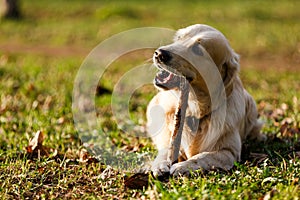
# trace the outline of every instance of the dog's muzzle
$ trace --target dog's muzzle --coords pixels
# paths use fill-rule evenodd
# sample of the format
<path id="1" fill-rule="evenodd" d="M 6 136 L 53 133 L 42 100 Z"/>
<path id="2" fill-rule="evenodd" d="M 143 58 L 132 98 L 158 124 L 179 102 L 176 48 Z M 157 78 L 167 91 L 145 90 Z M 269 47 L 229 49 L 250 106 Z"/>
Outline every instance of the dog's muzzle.
<path id="1" fill-rule="evenodd" d="M 156 66 L 160 71 L 157 74 L 154 80 L 154 83 L 157 87 L 168 90 L 168 89 L 172 89 L 179 86 L 179 84 L 180 84 L 178 75 L 175 74 L 166 69 L 166 68 L 170 63 L 171 59 L 172 61 L 172 56 L 170 52 L 166 50 L 161 49 L 157 49 L 154 53 L 153 58 L 153 60 Z"/>
<path id="2" fill-rule="evenodd" d="M 158 63 L 162 63 L 167 64 L 172 58 L 171 54 L 169 54 L 171 53 L 167 51 L 162 49 L 157 49 L 154 53 L 154 58 Z"/>

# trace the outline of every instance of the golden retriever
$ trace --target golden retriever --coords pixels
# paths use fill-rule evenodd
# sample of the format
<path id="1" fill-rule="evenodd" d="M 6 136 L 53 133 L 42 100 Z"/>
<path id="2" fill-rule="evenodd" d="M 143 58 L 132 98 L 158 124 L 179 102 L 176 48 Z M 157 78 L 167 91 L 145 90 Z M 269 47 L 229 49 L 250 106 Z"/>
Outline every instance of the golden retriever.
<path id="1" fill-rule="evenodd" d="M 219 31 L 207 25 L 197 24 L 178 30 L 172 44 L 158 48 L 153 55 L 153 59 L 154 63 L 159 70 L 154 80 L 154 84 L 160 91 L 150 102 L 147 109 L 147 126 L 148 132 L 158 150 L 158 155 L 151 165 L 151 169 L 154 174 L 159 176 L 165 173 L 169 173 L 173 175 L 187 175 L 191 172 L 200 169 L 205 170 L 219 169 L 228 170 L 232 168 L 235 161 L 240 161 L 241 153 L 242 143 L 246 138 L 255 139 L 262 141 L 267 137 L 259 132 L 263 124 L 258 119 L 258 115 L 255 102 L 248 92 L 244 89 L 241 81 L 238 75 L 239 69 L 239 57 L 230 46 L 224 35 Z M 180 91 L 178 85 L 179 75 L 184 76 L 188 81 L 192 92 L 189 93 L 188 103 L 180 147 L 179 159 L 177 163 L 172 163 L 167 159 L 173 122 L 174 113 L 176 108 Z M 222 93 L 225 98 L 222 98 Z"/>

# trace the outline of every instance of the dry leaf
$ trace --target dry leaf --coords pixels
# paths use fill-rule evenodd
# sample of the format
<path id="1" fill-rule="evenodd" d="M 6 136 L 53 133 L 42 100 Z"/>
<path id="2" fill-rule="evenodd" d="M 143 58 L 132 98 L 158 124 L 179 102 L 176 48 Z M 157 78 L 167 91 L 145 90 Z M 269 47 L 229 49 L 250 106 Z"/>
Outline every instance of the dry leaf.
<path id="1" fill-rule="evenodd" d="M 111 166 L 107 166 L 107 168 L 100 174 L 100 178 L 103 180 L 105 180 L 115 175 L 116 175 L 116 173 Z"/>
<path id="2" fill-rule="evenodd" d="M 137 173 L 131 176 L 126 178 L 124 182 L 124 183 L 127 188 L 134 189 L 143 189 L 144 187 L 148 187 L 149 174 L 147 173 Z"/>
<path id="3" fill-rule="evenodd" d="M 123 145 L 122 149 L 127 151 L 128 152 L 136 152 L 140 151 L 141 148 L 145 146 L 144 145 L 140 143 L 136 142 L 133 144 L 124 144 L 124 147 Z"/>
<path id="4" fill-rule="evenodd" d="M 89 154 L 87 150 L 85 149 L 81 149 L 79 152 L 79 162 L 87 162 L 88 160 Z"/>
<path id="5" fill-rule="evenodd" d="M 41 156 L 49 156 L 49 154 L 50 148 L 43 146 L 42 144 L 44 140 L 44 136 L 42 131 L 38 131 L 34 134 L 36 135 L 29 141 L 29 145 L 26 148 L 27 154 L 28 154 L 33 157 L 37 157 L 39 158 Z M 54 151 L 54 154 L 57 154 L 57 151 Z"/>
<path id="6" fill-rule="evenodd" d="M 33 153 L 33 151 L 39 147 L 41 147 L 44 140 L 44 136 L 42 132 L 41 131 L 37 131 L 35 134 L 35 136 L 29 141 L 29 145 L 26 147 L 27 153 Z"/>
<path id="7" fill-rule="evenodd" d="M 66 121 L 64 117 L 60 117 L 57 121 L 57 124 L 61 125 L 62 124 Z"/>
<path id="8" fill-rule="evenodd" d="M 49 110 L 51 108 L 52 102 L 53 101 L 52 96 L 47 96 L 44 102 L 43 106 L 43 110 Z"/>
<path id="9" fill-rule="evenodd" d="M 273 196 L 277 193 L 279 192 L 275 189 L 273 189 L 267 193 L 266 194 L 263 198 L 263 200 L 267 200 L 272 199 Z"/>
<path id="10" fill-rule="evenodd" d="M 90 154 L 86 149 L 81 149 L 79 152 L 79 162 L 86 163 L 97 163 L 99 162 L 96 158 L 91 155 Z"/>
<path id="11" fill-rule="evenodd" d="M 292 185 L 297 185 L 299 182 L 299 178 L 294 178 L 292 181 Z"/>
<path id="12" fill-rule="evenodd" d="M 280 132 L 283 137 L 292 137 L 296 134 L 299 134 L 300 132 L 299 128 L 293 127 L 286 122 L 280 127 Z"/>
<path id="13" fill-rule="evenodd" d="M 261 163 L 266 159 L 268 158 L 268 155 L 263 153 L 250 153 L 250 158 L 254 160 L 252 161 L 258 164 Z"/>

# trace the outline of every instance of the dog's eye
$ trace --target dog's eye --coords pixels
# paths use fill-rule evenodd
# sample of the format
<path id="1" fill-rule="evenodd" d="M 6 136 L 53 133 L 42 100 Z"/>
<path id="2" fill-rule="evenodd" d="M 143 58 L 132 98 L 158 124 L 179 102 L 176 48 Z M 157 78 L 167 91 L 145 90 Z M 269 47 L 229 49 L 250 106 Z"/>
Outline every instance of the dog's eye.
<path id="1" fill-rule="evenodd" d="M 195 43 L 192 47 L 193 54 L 194 52 L 196 55 L 203 56 L 203 53 L 200 47 L 198 46 L 201 44 Z"/>

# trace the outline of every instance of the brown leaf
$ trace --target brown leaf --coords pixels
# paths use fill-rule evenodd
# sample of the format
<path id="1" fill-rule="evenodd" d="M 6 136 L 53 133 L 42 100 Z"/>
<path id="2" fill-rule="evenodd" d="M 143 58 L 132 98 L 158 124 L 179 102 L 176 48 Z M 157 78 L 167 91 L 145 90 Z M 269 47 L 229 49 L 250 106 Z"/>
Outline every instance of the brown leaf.
<path id="1" fill-rule="evenodd" d="M 292 181 L 292 185 L 297 185 L 299 182 L 299 178 L 294 178 Z"/>
<path id="2" fill-rule="evenodd" d="M 79 162 L 87 162 L 88 161 L 88 157 L 90 156 L 87 150 L 85 149 L 81 149 L 79 152 Z"/>
<path id="3" fill-rule="evenodd" d="M 285 112 L 286 111 L 280 108 L 278 108 L 274 110 L 271 116 L 271 117 L 275 119 L 279 119 L 280 117 L 284 116 Z"/>
<path id="4" fill-rule="evenodd" d="M 263 200 L 267 200 L 272 199 L 273 196 L 277 193 L 279 192 L 275 189 L 272 189 L 272 190 L 265 194 L 265 197 L 264 195 Z"/>
<path id="5" fill-rule="evenodd" d="M 117 175 L 115 174 L 117 173 L 111 166 L 107 166 L 105 170 L 100 174 L 100 178 L 103 180 L 106 180 L 111 178 Z"/>
<path id="6" fill-rule="evenodd" d="M 57 124 L 61 125 L 62 124 L 66 121 L 64 117 L 60 117 L 57 121 Z"/>
<path id="7" fill-rule="evenodd" d="M 262 163 L 264 160 L 268 158 L 268 155 L 263 153 L 250 153 L 250 158 L 251 158 L 255 161 L 252 161 L 258 164 Z"/>
<path id="8" fill-rule="evenodd" d="M 34 84 L 32 83 L 31 83 L 27 86 L 27 90 L 30 91 L 30 92 L 35 90 L 36 88 Z"/>
<path id="9" fill-rule="evenodd" d="M 127 151 L 128 152 L 136 152 L 140 151 L 141 148 L 145 146 L 144 145 L 140 143 L 135 142 L 134 144 L 125 144 L 122 148 L 122 149 Z"/>
<path id="10" fill-rule="evenodd" d="M 52 101 L 52 96 L 47 96 L 44 102 L 43 106 L 43 110 L 49 110 L 51 107 L 52 103 L 53 99 Z"/>
<path id="11" fill-rule="evenodd" d="M 94 156 L 90 155 L 90 153 L 85 149 L 81 149 L 79 152 L 79 162 L 86 163 L 97 163 L 99 162 Z"/>
<path id="12" fill-rule="evenodd" d="M 49 152 L 50 148 L 46 147 L 45 148 L 42 144 L 44 140 L 44 136 L 42 130 L 41 132 L 40 130 L 36 132 L 34 137 L 29 141 L 29 145 L 26 148 L 27 154 L 31 154 L 29 155 L 33 157 L 48 156 L 49 154 Z"/>
<path id="13" fill-rule="evenodd" d="M 40 130 L 36 132 L 34 137 L 30 140 L 29 145 L 30 146 L 32 147 L 32 151 L 33 150 L 40 145 L 42 145 L 43 141 L 44 141 L 44 137 L 43 132 L 41 132 Z"/>
<path id="14" fill-rule="evenodd" d="M 29 145 L 26 147 L 27 153 L 31 154 L 32 153 L 37 149 L 41 147 L 44 139 L 43 133 L 41 131 L 37 131 L 35 134 L 35 136 L 29 141 Z"/>
<path id="15" fill-rule="evenodd" d="M 286 135 L 287 130 L 289 125 L 287 124 L 289 123 L 285 123 L 280 127 L 280 131 L 281 135 L 284 135 L 282 136 Z"/>
<path id="16" fill-rule="evenodd" d="M 39 173 L 42 174 L 43 174 L 46 169 L 45 167 L 39 167 L 38 170 Z"/>
<path id="17" fill-rule="evenodd" d="M 127 188 L 132 189 L 143 189 L 144 187 L 148 187 L 149 175 L 148 173 L 137 173 L 129 177 L 125 178 L 125 179 L 124 183 Z"/>
<path id="18" fill-rule="evenodd" d="M 283 137 L 292 137 L 296 134 L 299 134 L 300 132 L 299 128 L 295 127 L 291 127 L 293 126 L 288 124 L 290 123 L 285 122 L 280 128 L 280 132 Z"/>

